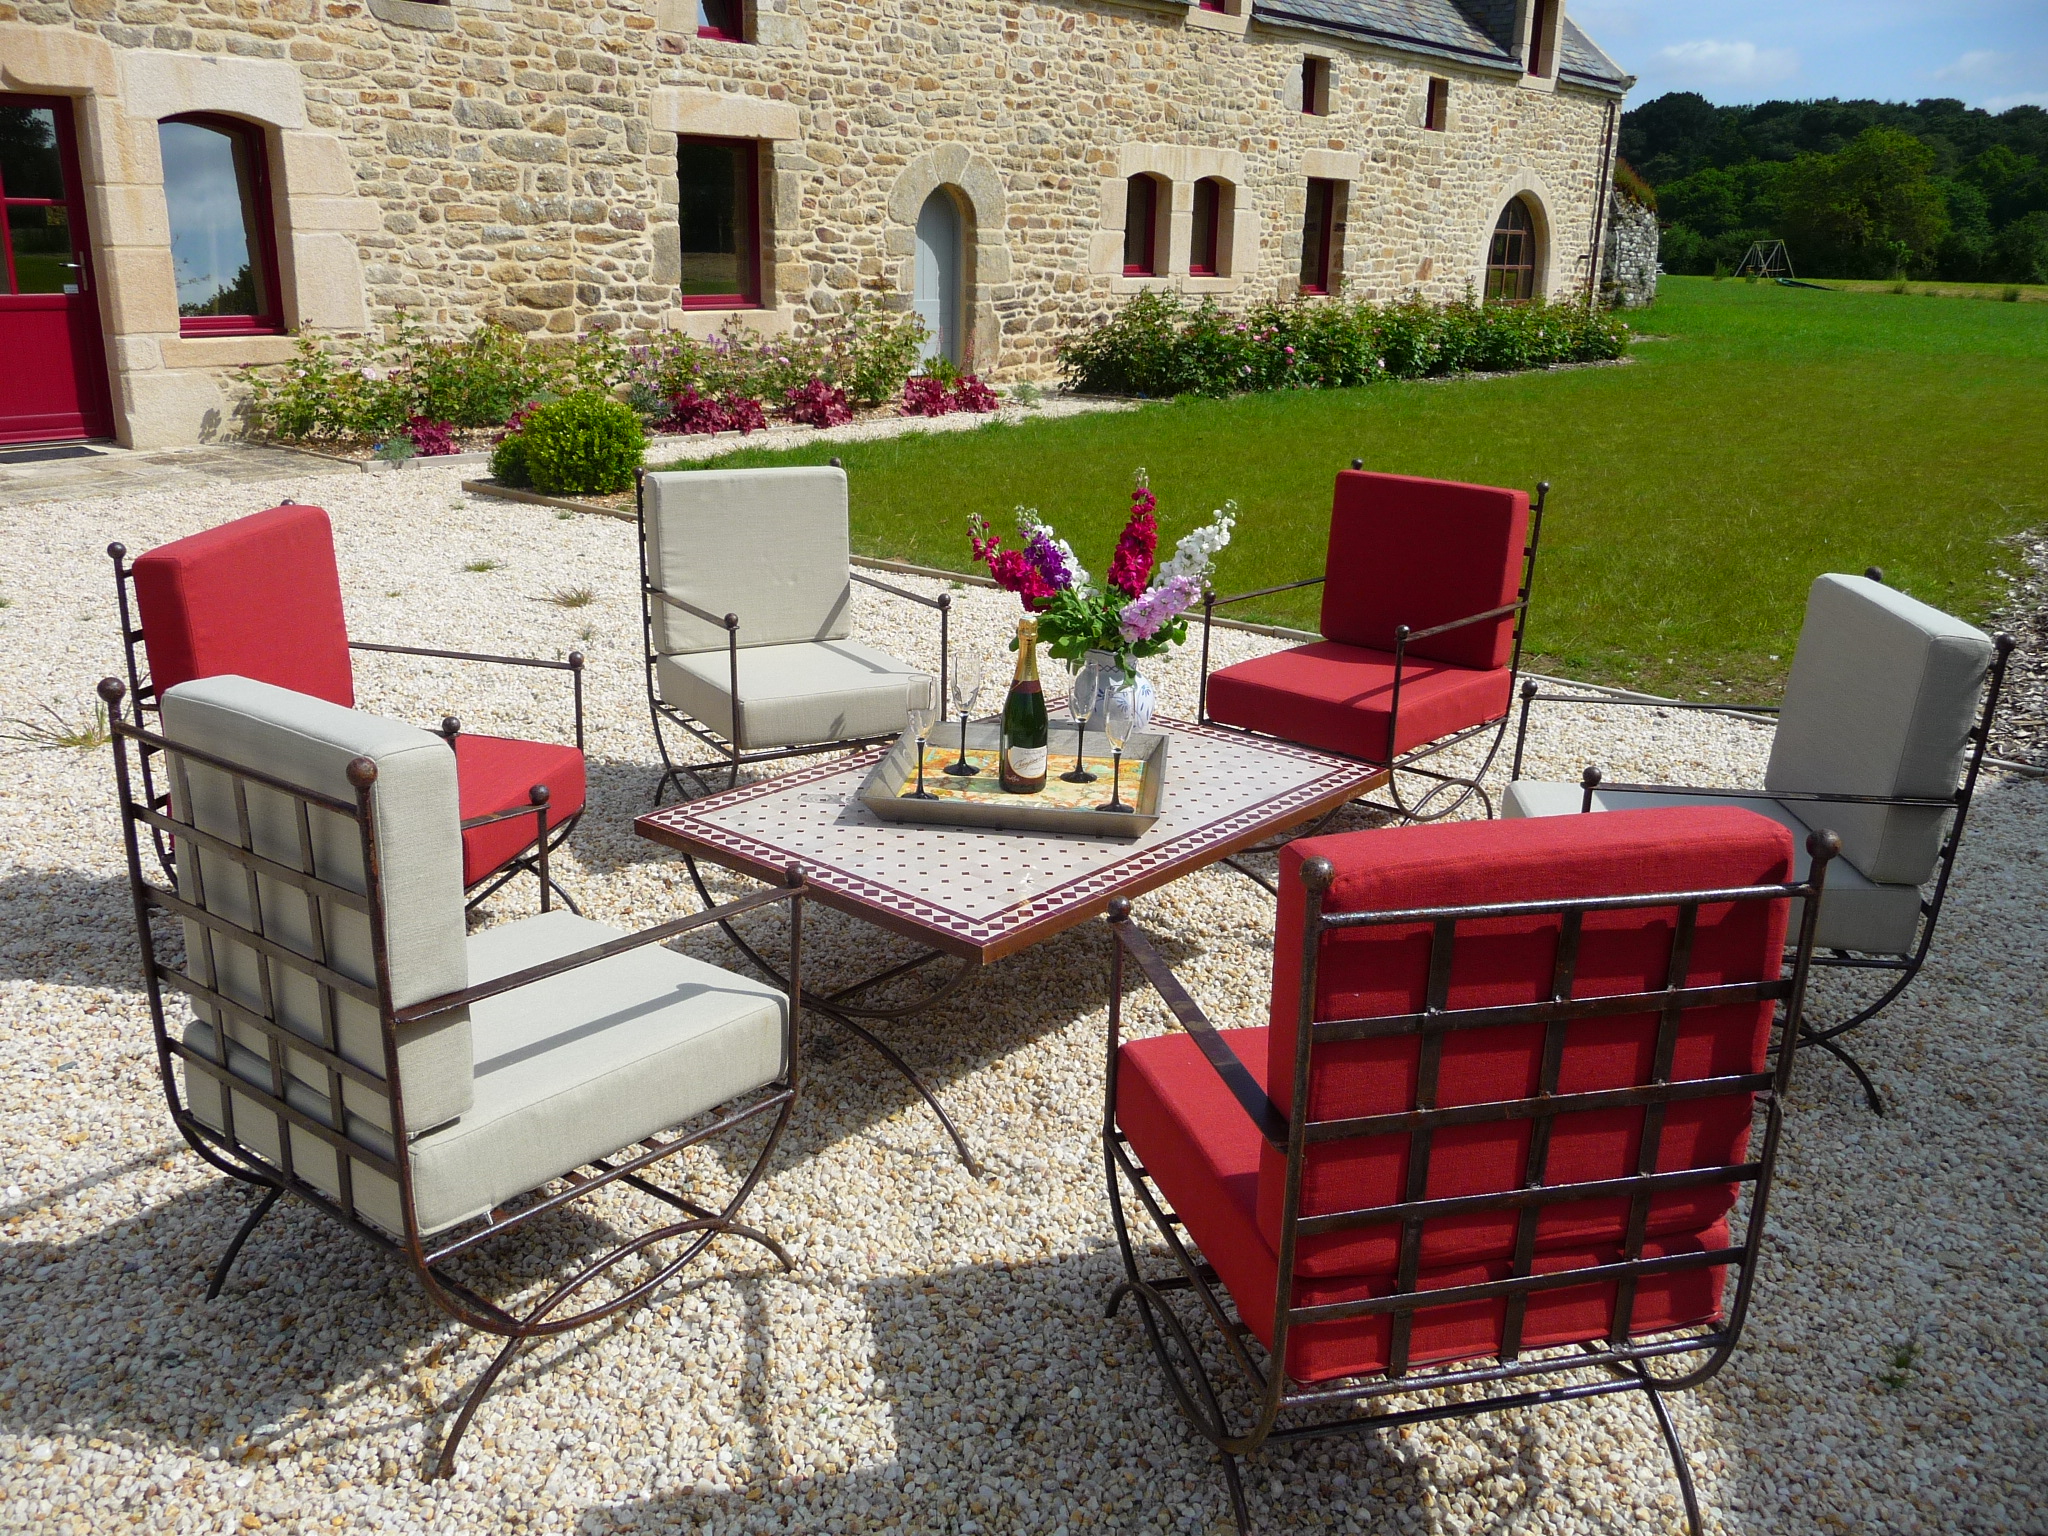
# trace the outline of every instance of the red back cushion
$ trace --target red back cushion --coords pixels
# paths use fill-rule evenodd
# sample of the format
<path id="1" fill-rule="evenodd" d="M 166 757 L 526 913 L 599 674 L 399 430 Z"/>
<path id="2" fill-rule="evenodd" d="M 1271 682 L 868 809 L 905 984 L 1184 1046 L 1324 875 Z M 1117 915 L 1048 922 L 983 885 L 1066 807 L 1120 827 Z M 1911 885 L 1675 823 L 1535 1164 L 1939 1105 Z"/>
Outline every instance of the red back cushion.
<path id="1" fill-rule="evenodd" d="M 1723 888 L 1790 879 L 1791 833 L 1746 809 L 1718 807 L 1444 824 L 1298 840 L 1282 852 L 1268 1063 L 1272 1096 L 1283 1114 L 1291 1107 L 1304 910 L 1301 862 L 1319 854 L 1337 869 L 1325 910 L 1350 912 Z M 1326 933 L 1319 959 L 1314 1017 L 1335 1020 L 1418 1012 L 1425 1006 L 1431 929 L 1425 924 Z M 1561 920 L 1543 916 L 1459 923 L 1446 1008 L 1522 1005 L 1550 997 Z M 1320 1120 L 1415 1109 L 1421 1041 L 1408 1034 L 1316 1046 L 1311 1063 L 1309 1115 Z M 1438 1106 L 1525 1099 L 1538 1094 L 1546 1027 L 1529 1024 L 1446 1033 L 1438 1072 Z M 1587 915 L 1571 995 L 1580 997 L 1655 989 L 1666 985 L 1675 906 Z M 1406 1132 L 1312 1146 L 1304 1171 L 1301 1215 L 1365 1209 L 1406 1200 L 1411 1138 Z M 1687 981 L 1694 986 L 1778 976 L 1788 903 L 1775 899 L 1701 908 Z M 1532 1121 L 1519 1119 L 1437 1129 L 1431 1147 L 1425 1198 L 1494 1193 L 1524 1187 Z M 1645 1014 L 1573 1021 L 1566 1029 L 1558 1091 L 1565 1094 L 1648 1083 L 1659 1019 Z M 1763 1071 L 1774 1007 L 1768 1002 L 1686 1010 L 1671 1074 L 1677 1080 Z M 1570 1113 L 1555 1120 L 1543 1182 L 1551 1185 L 1635 1175 L 1645 1112 L 1634 1107 Z M 1718 1094 L 1666 1107 L 1657 1171 L 1738 1163 L 1750 1128 L 1750 1094 Z M 1391 1274 L 1396 1267 L 1401 1227 L 1392 1222 L 1307 1237 L 1299 1244 L 1298 1272 L 1306 1276 Z M 1426 1265 L 1508 1259 L 1515 1251 L 1516 1214 L 1503 1209 L 1426 1222 L 1421 1261 Z M 1619 1242 L 1625 1230 L 1628 1200 L 1616 1198 L 1545 1206 L 1537 1228 L 1538 1251 Z M 1718 1182 L 1657 1194 L 1650 1205 L 1650 1236 L 1699 1232 L 1733 1205 L 1734 1186 Z M 1267 1146 L 1262 1157 L 1257 1200 L 1261 1231 L 1278 1250 L 1286 1157 Z"/>
<path id="2" fill-rule="evenodd" d="M 1529 496 L 1517 490 L 1347 470 L 1336 476 L 1320 631 L 1328 639 L 1379 650 L 1393 649 L 1397 625 L 1422 630 L 1514 602 L 1519 589 L 1529 510 Z M 1506 666 L 1512 653 L 1513 614 L 1410 644 L 1408 654 L 1461 666 L 1490 669 Z"/>
<path id="3" fill-rule="evenodd" d="M 352 672 L 330 522 L 323 508 L 291 505 L 269 509 L 160 547 L 140 557 L 133 565 L 137 602 L 156 695 L 193 678 L 233 673 L 353 708 Z"/>

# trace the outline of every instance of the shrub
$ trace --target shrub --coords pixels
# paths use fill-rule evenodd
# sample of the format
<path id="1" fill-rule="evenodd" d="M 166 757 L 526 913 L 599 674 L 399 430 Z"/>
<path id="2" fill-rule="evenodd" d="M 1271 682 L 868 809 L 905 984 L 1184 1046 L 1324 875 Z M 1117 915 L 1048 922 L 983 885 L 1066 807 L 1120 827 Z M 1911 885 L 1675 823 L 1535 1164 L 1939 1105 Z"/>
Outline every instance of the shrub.
<path id="1" fill-rule="evenodd" d="M 781 414 L 791 422 L 818 427 L 830 427 L 851 421 L 853 416 L 847 390 L 829 385 L 820 377 L 813 377 L 807 383 L 787 392 Z"/>
<path id="2" fill-rule="evenodd" d="M 670 402 L 670 413 L 657 424 L 656 431 L 686 435 L 712 434 L 737 429 L 743 435 L 766 427 L 766 418 L 760 401 L 732 393 L 721 400 L 700 394 L 694 386 L 686 386 Z"/>
<path id="3" fill-rule="evenodd" d="M 560 364 L 529 349 L 520 336 L 499 324 L 486 324 L 462 341 L 420 341 L 402 331 L 401 342 L 411 352 L 408 371 L 418 415 L 466 427 L 495 426 L 505 422 L 515 408 L 555 382 Z"/>
<path id="4" fill-rule="evenodd" d="M 646 439 L 639 421 L 627 405 L 594 390 L 583 390 L 533 410 L 516 436 L 524 445 L 524 469 L 536 489 L 551 494 L 607 494 L 628 488 L 645 451 Z"/>
<path id="5" fill-rule="evenodd" d="M 731 429 L 739 431 L 743 436 L 757 430 L 766 429 L 767 422 L 762 403 L 757 399 L 735 395 L 725 401 Z"/>
<path id="6" fill-rule="evenodd" d="M 964 375 L 955 386 L 953 392 L 954 409 L 976 413 L 988 413 L 997 410 L 1000 402 L 995 392 L 975 375 Z"/>
<path id="7" fill-rule="evenodd" d="M 943 378 L 927 373 L 908 378 L 903 385 L 900 408 L 901 415 L 934 417 L 946 414 L 956 407 Z"/>
<path id="8" fill-rule="evenodd" d="M 1384 307 L 1361 301 L 1306 299 L 1258 304 L 1242 317 L 1227 314 L 1211 299 L 1192 305 L 1177 296 L 1146 292 L 1105 323 L 1062 346 L 1060 364 L 1071 387 L 1086 392 L 1169 398 L 1186 394 L 1212 396 L 1287 388 L 1354 388 L 1382 378 L 1412 378 L 1472 371 L 1502 371 L 1618 357 L 1627 347 L 1629 328 L 1615 316 L 1577 303 L 1484 306 L 1469 299 L 1440 307 L 1417 299 Z"/>
<path id="9" fill-rule="evenodd" d="M 1617 157 L 1614 163 L 1614 187 L 1622 196 L 1638 205 L 1654 212 L 1658 207 L 1657 191 L 1640 175 L 1626 159 Z"/>
<path id="10" fill-rule="evenodd" d="M 448 421 L 435 419 L 423 414 L 416 414 L 406 424 L 406 434 L 414 450 L 422 457 L 453 455 L 459 450 Z"/>
<path id="11" fill-rule="evenodd" d="M 358 441 L 381 438 L 398 431 L 413 412 L 406 380 L 380 364 L 358 362 L 323 349 L 315 337 L 298 336 L 293 361 L 273 375 L 246 368 L 241 374 L 250 391 L 247 418 L 250 434 L 292 442 L 313 440 Z"/>

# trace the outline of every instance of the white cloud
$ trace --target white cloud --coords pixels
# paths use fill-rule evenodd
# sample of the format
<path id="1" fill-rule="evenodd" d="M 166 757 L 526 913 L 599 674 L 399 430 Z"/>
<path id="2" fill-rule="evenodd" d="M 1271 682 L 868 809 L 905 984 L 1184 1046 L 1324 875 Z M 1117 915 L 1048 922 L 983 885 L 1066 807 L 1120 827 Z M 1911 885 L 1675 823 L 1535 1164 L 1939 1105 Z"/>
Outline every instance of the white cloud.
<path id="1" fill-rule="evenodd" d="M 1983 49 L 1966 52 L 1952 63 L 1934 71 L 1935 78 L 1968 80 L 1981 79 L 2005 72 L 1999 67 L 2007 62 L 2010 56 L 1994 50 Z"/>
<path id="2" fill-rule="evenodd" d="M 1682 85 L 1705 85 L 1736 88 L 1759 86 L 1785 79 L 1797 73 L 1801 64 L 1796 50 L 1780 48 L 1760 48 L 1748 41 L 1695 40 L 1664 47 L 1657 56 L 1671 76 Z"/>
<path id="3" fill-rule="evenodd" d="M 2030 105 L 2048 108 L 2048 91 L 2042 91 L 1989 98 L 1980 104 L 1987 110 L 1995 114 L 2017 106 Z"/>

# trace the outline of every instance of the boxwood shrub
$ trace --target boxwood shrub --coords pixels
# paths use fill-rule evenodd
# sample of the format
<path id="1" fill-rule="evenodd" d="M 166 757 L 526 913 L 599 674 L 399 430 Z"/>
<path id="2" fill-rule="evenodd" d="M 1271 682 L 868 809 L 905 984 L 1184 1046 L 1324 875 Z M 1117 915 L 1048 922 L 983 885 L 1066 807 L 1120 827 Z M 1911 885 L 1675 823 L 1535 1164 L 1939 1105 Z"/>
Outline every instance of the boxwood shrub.
<path id="1" fill-rule="evenodd" d="M 551 494 L 607 494 L 629 488 L 647 444 L 638 416 L 624 403 L 597 391 L 582 391 L 536 408 L 524 420 L 523 428 L 494 454 L 494 471 L 501 456 L 523 458 L 523 471 L 535 489 Z M 515 440 L 522 445 L 515 455 L 504 455 L 504 449 Z"/>

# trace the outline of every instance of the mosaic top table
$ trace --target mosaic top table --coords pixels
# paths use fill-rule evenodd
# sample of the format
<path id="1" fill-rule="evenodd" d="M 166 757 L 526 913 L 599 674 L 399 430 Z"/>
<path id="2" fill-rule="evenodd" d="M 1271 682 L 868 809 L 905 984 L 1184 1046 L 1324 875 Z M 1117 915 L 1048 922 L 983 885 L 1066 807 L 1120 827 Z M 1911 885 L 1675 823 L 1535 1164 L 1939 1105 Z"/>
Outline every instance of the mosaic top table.
<path id="1" fill-rule="evenodd" d="M 827 995 L 806 992 L 804 1004 L 846 1026 L 892 1063 L 917 1089 L 945 1126 L 969 1169 L 978 1167 L 944 1109 L 906 1062 L 857 1020 L 899 1018 L 943 1000 L 976 969 L 1101 915 L 1115 898 L 1137 896 L 1321 817 L 1385 783 L 1386 770 L 1230 731 L 1160 718 L 1150 728 L 1169 735 L 1166 797 L 1158 824 L 1136 840 L 890 823 L 877 819 L 856 797 L 870 769 L 888 748 L 878 747 L 643 815 L 634 824 L 638 834 L 683 852 L 701 896 L 711 905 L 697 860 L 778 884 L 792 864 L 801 866 L 811 899 L 907 937 L 925 947 L 919 957 Z M 893 1007 L 862 1006 L 859 995 L 946 956 L 961 962 L 954 977 L 914 1003 Z M 727 934 L 765 973 L 778 973 L 730 928 Z M 943 748 L 944 727 L 933 738 L 932 751 Z"/>

